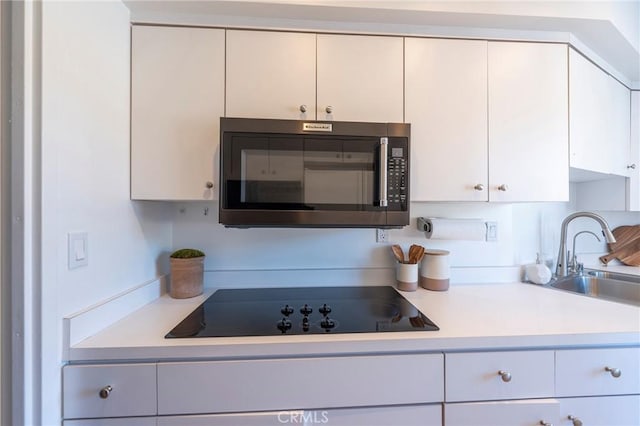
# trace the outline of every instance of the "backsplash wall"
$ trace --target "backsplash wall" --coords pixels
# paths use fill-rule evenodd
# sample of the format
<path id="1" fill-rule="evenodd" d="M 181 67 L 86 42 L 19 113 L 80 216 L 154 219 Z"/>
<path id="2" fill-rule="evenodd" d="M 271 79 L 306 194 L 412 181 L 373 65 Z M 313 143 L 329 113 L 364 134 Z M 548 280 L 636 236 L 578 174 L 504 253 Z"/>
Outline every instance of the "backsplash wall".
<path id="1" fill-rule="evenodd" d="M 533 203 L 511 204 L 476 203 L 411 203 L 411 224 L 403 229 L 389 231 L 389 243 L 377 243 L 375 229 L 309 229 L 263 228 L 241 229 L 226 228 L 218 223 L 217 202 L 174 204 L 173 248 L 192 247 L 201 249 L 206 253 L 205 270 L 218 276 L 231 276 L 236 271 L 242 271 L 256 281 L 262 275 L 266 281 L 275 280 L 282 271 L 312 271 L 317 275 L 333 270 L 371 270 L 363 276 L 382 274 L 392 278 L 395 261 L 389 246 L 395 243 L 400 244 L 405 250 L 412 244 L 420 244 L 427 248 L 445 249 L 451 251 L 451 267 L 456 268 L 507 268 L 535 262 L 537 252 L 554 262 L 557 256 L 561 221 L 576 209 L 574 201 L 565 203 Z M 449 240 L 428 240 L 416 227 L 416 218 L 420 217 L 477 218 L 498 223 L 498 240 L 494 242 Z M 595 259 L 607 251 L 605 243 L 583 235 L 577 240 L 578 254 L 586 259 Z M 598 212 L 606 218 L 612 229 L 619 225 L 640 223 L 640 212 Z M 569 228 L 568 239 L 570 245 L 574 234 L 582 230 L 590 230 L 601 236 L 598 225 L 589 219 L 576 219 Z"/>

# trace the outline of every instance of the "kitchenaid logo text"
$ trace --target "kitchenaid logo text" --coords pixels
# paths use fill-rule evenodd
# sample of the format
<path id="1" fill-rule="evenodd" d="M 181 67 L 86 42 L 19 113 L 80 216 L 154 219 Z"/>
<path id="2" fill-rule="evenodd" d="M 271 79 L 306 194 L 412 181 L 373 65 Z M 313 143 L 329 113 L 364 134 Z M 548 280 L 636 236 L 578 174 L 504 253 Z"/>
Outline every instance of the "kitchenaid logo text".
<path id="1" fill-rule="evenodd" d="M 328 123 L 303 123 L 303 131 L 313 131 L 328 132 L 332 132 L 332 124 Z"/>
<path id="2" fill-rule="evenodd" d="M 278 413 L 278 421 L 283 424 L 304 425 L 321 424 L 325 424 L 329 423 L 328 412 L 326 411 L 287 411 Z"/>

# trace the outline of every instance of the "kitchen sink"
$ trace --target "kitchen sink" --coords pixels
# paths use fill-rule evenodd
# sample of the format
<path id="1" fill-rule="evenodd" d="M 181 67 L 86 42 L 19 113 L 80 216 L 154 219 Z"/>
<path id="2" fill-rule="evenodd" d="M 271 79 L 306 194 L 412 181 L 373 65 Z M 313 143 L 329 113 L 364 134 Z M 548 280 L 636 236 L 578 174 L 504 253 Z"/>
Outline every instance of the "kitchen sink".
<path id="1" fill-rule="evenodd" d="M 640 276 L 616 273 L 606 271 L 590 270 L 586 270 L 581 274 L 576 274 L 552 280 L 548 285 L 549 287 L 603 299 L 640 306 Z"/>

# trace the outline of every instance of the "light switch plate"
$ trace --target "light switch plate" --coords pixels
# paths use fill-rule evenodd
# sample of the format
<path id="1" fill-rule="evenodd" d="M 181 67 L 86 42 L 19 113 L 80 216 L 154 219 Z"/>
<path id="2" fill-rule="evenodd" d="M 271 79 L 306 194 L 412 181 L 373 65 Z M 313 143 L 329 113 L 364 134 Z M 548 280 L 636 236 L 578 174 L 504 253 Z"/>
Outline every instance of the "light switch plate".
<path id="1" fill-rule="evenodd" d="M 76 268 L 88 265 L 88 234 L 85 232 L 68 233 L 68 269 L 76 269 Z"/>

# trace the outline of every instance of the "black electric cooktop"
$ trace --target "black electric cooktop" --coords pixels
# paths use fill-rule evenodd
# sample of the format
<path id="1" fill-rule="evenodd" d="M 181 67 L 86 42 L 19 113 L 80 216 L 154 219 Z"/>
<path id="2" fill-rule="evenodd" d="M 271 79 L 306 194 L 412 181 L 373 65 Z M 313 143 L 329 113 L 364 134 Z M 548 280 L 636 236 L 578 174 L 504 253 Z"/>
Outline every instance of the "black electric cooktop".
<path id="1" fill-rule="evenodd" d="M 389 286 L 377 287 L 318 287 L 223 289 L 217 291 L 167 334 L 166 338 L 292 335 L 342 333 L 389 332 L 408 331 L 427 331 L 440 330 L 435 324 L 393 288 Z"/>

